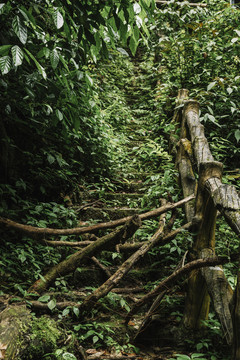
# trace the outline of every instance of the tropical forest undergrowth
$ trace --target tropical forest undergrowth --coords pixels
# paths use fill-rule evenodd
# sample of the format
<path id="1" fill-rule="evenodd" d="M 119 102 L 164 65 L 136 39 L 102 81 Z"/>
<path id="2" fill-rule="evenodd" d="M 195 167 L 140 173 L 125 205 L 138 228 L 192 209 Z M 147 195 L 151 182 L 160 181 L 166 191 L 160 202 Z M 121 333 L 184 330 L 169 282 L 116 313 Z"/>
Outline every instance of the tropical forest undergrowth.
<path id="1" fill-rule="evenodd" d="M 1 216 L 23 224 L 44 228 L 62 229 L 86 226 L 144 213 L 160 207 L 164 201 L 177 202 L 183 197 L 173 156 L 169 151 L 169 134 L 173 130 L 172 119 L 178 88 L 188 87 L 191 96 L 202 103 L 202 121 L 206 127 L 206 134 L 211 142 L 214 155 L 218 160 L 223 161 L 226 168 L 223 180 L 238 186 L 239 172 L 235 165 L 239 160 L 239 102 L 237 95 L 239 60 L 237 53 L 240 35 L 233 24 L 223 33 L 219 24 L 230 16 L 231 9 L 219 4 L 219 23 L 214 22 L 214 9 L 206 10 L 213 23 L 210 35 L 208 24 L 204 22 L 205 10 L 182 9 L 181 17 L 173 4 L 171 9 L 161 8 L 151 29 L 148 45 L 141 41 L 135 56 L 122 48 L 109 50 L 109 59 L 98 64 L 89 60 L 85 70 L 89 84 L 81 89 L 81 105 L 83 112 L 80 137 L 77 124 L 69 137 L 64 138 L 62 126 L 53 125 L 49 132 L 37 134 L 32 155 L 30 138 L 23 146 L 19 138 L 13 145 L 16 154 L 22 149 L 21 156 L 26 162 L 14 169 L 15 174 L 1 185 Z M 37 238 L 4 227 L 1 231 L 0 308 L 4 309 L 6 305 L 26 303 L 32 313 L 32 331 L 28 353 L 20 360 L 39 359 L 82 359 L 86 358 L 103 359 L 109 355 L 143 359 L 229 359 L 229 353 L 216 316 L 211 312 L 205 328 L 199 337 L 177 338 L 177 330 L 183 316 L 187 277 L 182 279 L 169 289 L 151 315 L 151 320 L 139 332 L 139 327 L 151 304 L 146 305 L 126 325 L 124 321 L 127 314 L 137 301 L 156 286 L 164 278 L 174 271 L 192 245 L 192 234 L 185 229 L 165 245 L 154 247 L 134 265 L 124 278 L 84 314 L 79 311 L 81 303 L 113 274 L 132 253 L 135 244 L 143 243 L 154 235 L 162 221 L 166 224 L 174 219 L 173 231 L 186 223 L 182 207 L 173 212 L 167 212 L 165 220 L 162 216 L 145 220 L 126 247 L 120 244 L 91 256 L 67 275 L 56 277 L 49 288 L 39 295 L 30 289 L 38 281 L 44 281 L 44 276 L 51 268 L 81 249 L 80 241 L 88 245 L 113 231 L 109 229 L 90 234 L 53 237 L 49 236 L 41 241 Z M 217 226 L 217 253 L 228 256 L 232 249 L 238 249 L 238 240 L 227 225 L 219 219 Z M 231 284 L 236 282 L 237 265 L 229 262 L 224 270 Z M 54 246 L 47 241 L 78 242 L 76 246 Z M 227 139 L 224 135 L 228 126 L 225 121 L 231 114 L 232 120 Z M 29 130 L 23 123 L 21 130 L 26 136 Z M 224 68 L 219 63 L 220 57 L 228 65 Z M 228 56 L 234 55 L 234 63 L 230 65 Z M 234 13 L 232 20 L 237 23 L 239 15 Z M 216 33 L 221 34 L 220 41 L 214 37 Z M 223 42 L 229 35 L 234 36 L 227 42 Z M 226 46 L 233 55 L 227 55 Z M 60 109 L 56 116 L 62 118 Z M 69 81 L 75 81 L 73 74 Z M 83 105 L 86 97 L 88 105 Z M 186 61 L 186 52 L 190 60 Z"/>

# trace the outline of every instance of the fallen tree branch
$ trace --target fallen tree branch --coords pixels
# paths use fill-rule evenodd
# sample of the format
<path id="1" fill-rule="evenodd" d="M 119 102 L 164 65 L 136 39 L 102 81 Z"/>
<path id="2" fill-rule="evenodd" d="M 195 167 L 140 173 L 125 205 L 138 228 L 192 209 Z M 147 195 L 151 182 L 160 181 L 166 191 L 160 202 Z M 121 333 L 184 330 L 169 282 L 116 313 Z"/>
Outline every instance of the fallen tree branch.
<path id="1" fill-rule="evenodd" d="M 84 258 L 93 256 L 95 254 L 103 250 L 114 247 L 118 242 L 125 241 L 132 236 L 141 225 L 141 221 L 138 215 L 134 215 L 134 216 L 130 218 L 124 226 L 103 237 L 99 239 L 93 243 L 73 254 L 68 258 L 64 260 L 49 270 L 47 274 L 45 274 L 44 279 L 39 279 L 30 287 L 29 291 L 32 292 L 42 293 L 57 277 L 65 275 L 70 273 L 74 271 L 79 265 Z"/>
<path id="2" fill-rule="evenodd" d="M 186 5 L 196 7 L 207 7 L 207 4 L 203 3 L 186 3 Z M 161 5 L 159 4 L 165 5 L 169 5 L 169 2 L 171 1 L 163 0 L 155 0 L 156 4 L 159 5 L 157 4 Z M 180 2 L 177 4 L 181 4 Z"/>
<path id="3" fill-rule="evenodd" d="M 132 218 L 129 216 L 124 218 L 112 221 L 105 223 L 101 223 L 90 226 L 85 227 L 81 227 L 66 229 L 39 228 L 28 225 L 24 225 L 2 217 L 0 217 L 0 224 L 2 224 L 9 228 L 13 229 L 38 238 L 43 238 L 49 236 L 78 235 L 99 230 L 104 229 L 114 228 L 124 224 Z M 175 203 L 170 203 L 154 210 L 141 214 L 139 216 L 141 220 L 144 220 L 159 216 L 161 214 L 174 209 L 181 206 L 187 202 L 195 198 L 194 193 L 186 198 L 179 201 Z"/>
<path id="4" fill-rule="evenodd" d="M 161 246 L 162 246 L 168 243 L 168 242 L 176 237 L 176 235 L 185 230 L 189 230 L 191 228 L 192 224 L 193 223 L 189 222 L 187 223 L 181 227 L 176 229 L 176 230 L 171 231 L 171 232 L 163 237 L 161 241 Z M 120 244 L 119 247 L 121 251 L 125 251 L 136 250 L 140 248 L 145 244 L 147 244 L 147 241 L 143 242 L 140 242 L 132 244 L 130 243 Z"/>
<path id="5" fill-rule="evenodd" d="M 173 284 L 175 282 L 182 276 L 186 274 L 195 269 L 198 269 L 202 267 L 214 266 L 226 263 L 230 260 L 225 257 L 224 258 L 218 257 L 214 257 L 216 258 L 208 259 L 201 259 L 195 260 L 187 264 L 181 268 L 175 271 L 168 277 L 162 281 L 160 283 L 156 288 L 147 294 L 145 296 L 135 303 L 134 307 L 131 310 L 126 317 L 125 321 L 127 324 L 134 314 L 138 311 L 140 307 L 147 303 L 152 299 L 163 291 L 169 289 L 169 286 Z"/>
<path id="6" fill-rule="evenodd" d="M 147 243 L 146 243 L 138 250 L 126 260 L 112 276 L 104 283 L 84 300 L 79 309 L 81 313 L 91 310 L 96 304 L 99 299 L 105 296 L 110 292 L 112 288 L 118 284 L 121 279 L 125 276 L 136 262 L 141 258 L 153 247 L 163 239 L 164 235 L 163 231 L 165 223 L 163 215 L 160 222 L 160 226 L 156 232 Z"/>
<path id="7" fill-rule="evenodd" d="M 102 264 L 94 255 L 91 259 L 92 259 L 92 260 L 95 264 L 96 265 L 101 269 L 108 279 L 109 278 L 111 277 L 111 273 L 107 268 L 107 267 Z"/>
<path id="8" fill-rule="evenodd" d="M 59 241 L 43 240 L 43 243 L 48 246 L 57 247 L 65 246 L 72 247 L 80 247 L 89 245 L 94 243 L 94 241 L 90 241 L 90 240 L 74 242 L 68 241 Z"/>

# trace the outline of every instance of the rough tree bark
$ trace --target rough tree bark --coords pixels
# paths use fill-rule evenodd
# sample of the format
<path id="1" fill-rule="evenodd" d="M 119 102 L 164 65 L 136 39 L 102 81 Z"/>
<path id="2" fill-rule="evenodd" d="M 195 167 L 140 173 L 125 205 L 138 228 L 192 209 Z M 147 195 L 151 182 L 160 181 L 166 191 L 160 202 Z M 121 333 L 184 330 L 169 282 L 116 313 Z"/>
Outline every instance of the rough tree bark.
<path id="1" fill-rule="evenodd" d="M 187 126 L 185 133 L 190 135 L 197 167 L 199 171 L 199 178 L 198 191 L 196 199 L 196 214 L 193 220 L 198 230 L 198 234 L 193 249 L 197 257 L 201 256 L 201 251 L 205 248 L 209 248 L 214 255 L 215 239 L 215 229 L 216 211 L 218 210 L 223 213 L 228 223 L 237 234 L 240 234 L 240 200 L 235 188 L 221 183 L 222 164 L 214 160 L 204 133 L 204 128 L 199 119 L 199 105 L 196 101 L 190 100 L 185 102 L 183 114 L 183 126 Z M 209 303 L 209 292 L 212 298 L 215 309 L 220 319 L 228 343 L 230 344 L 233 339 L 231 318 L 229 308 L 229 304 L 232 294 L 230 287 L 220 268 L 209 268 L 199 272 L 194 272 L 190 278 L 185 312 L 183 320 L 183 324 L 188 328 L 195 329 L 201 327 L 201 321 L 207 318 Z M 208 293 L 205 284 L 206 282 L 208 286 Z"/>
<path id="2" fill-rule="evenodd" d="M 222 327 L 223 333 L 229 346 L 233 341 L 233 326 L 232 322 L 230 305 L 232 301 L 233 291 L 226 278 L 224 274 L 222 266 L 216 266 L 214 267 L 210 267 L 202 268 L 201 272 L 206 282 L 208 292 L 211 298 L 213 305 Z M 210 249 L 203 249 L 200 256 L 204 259 L 211 259 L 214 255 Z"/>

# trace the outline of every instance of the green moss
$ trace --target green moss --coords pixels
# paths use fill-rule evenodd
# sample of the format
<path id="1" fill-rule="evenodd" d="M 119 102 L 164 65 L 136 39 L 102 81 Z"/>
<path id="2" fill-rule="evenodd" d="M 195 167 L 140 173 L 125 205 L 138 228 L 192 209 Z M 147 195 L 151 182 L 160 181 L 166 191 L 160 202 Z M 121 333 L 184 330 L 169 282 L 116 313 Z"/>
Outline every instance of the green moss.
<path id="1" fill-rule="evenodd" d="M 56 322 L 47 316 L 43 316 L 40 318 L 35 318 L 32 323 L 32 334 L 30 337 L 29 347 L 28 345 L 26 352 L 22 358 L 22 360 L 38 360 L 42 359 L 43 355 L 54 352 L 57 348 L 57 343 L 61 336 L 61 333 L 56 324 Z"/>

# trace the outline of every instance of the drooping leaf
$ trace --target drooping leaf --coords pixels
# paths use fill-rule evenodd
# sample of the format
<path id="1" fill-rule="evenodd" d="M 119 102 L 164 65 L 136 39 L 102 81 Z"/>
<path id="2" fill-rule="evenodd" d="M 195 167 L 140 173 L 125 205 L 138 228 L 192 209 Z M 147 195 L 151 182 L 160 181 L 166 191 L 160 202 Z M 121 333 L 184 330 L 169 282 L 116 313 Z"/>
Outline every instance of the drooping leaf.
<path id="1" fill-rule="evenodd" d="M 33 28 L 36 28 L 36 21 L 33 15 L 23 6 L 22 5 L 19 9 L 19 10 L 26 20 L 30 22 Z"/>
<path id="2" fill-rule="evenodd" d="M 8 55 L 9 49 L 13 46 L 11 45 L 4 45 L 0 46 L 0 56 L 4 56 Z"/>
<path id="3" fill-rule="evenodd" d="M 13 62 L 15 66 L 17 66 L 21 65 L 24 57 L 23 51 L 21 49 L 18 45 L 14 45 L 16 46 L 13 46 L 11 50 Z"/>
<path id="4" fill-rule="evenodd" d="M 0 3 L 0 16 L 4 11 L 4 6 L 7 4 L 4 3 Z"/>
<path id="5" fill-rule="evenodd" d="M 240 38 L 236 37 L 234 38 L 233 39 L 232 37 L 231 42 L 234 43 L 240 40 Z"/>
<path id="6" fill-rule="evenodd" d="M 48 154 L 47 159 L 50 165 L 54 163 L 55 162 L 55 158 L 50 154 Z"/>
<path id="7" fill-rule="evenodd" d="M 240 139 L 240 130 L 238 129 L 237 129 L 234 134 L 237 141 L 238 143 Z"/>
<path id="8" fill-rule="evenodd" d="M 75 306 L 73 308 L 73 313 L 76 314 L 74 315 L 78 317 L 79 315 L 79 308 Z"/>
<path id="9" fill-rule="evenodd" d="M 87 73 L 85 73 L 85 78 L 88 85 L 93 86 L 93 80 L 89 74 Z"/>
<path id="10" fill-rule="evenodd" d="M 10 71 L 11 67 L 11 60 L 9 56 L 4 56 L 0 58 L 0 69 L 2 73 L 2 75 L 4 75 L 8 73 Z"/>
<path id="11" fill-rule="evenodd" d="M 25 51 L 34 62 L 37 68 L 44 79 L 46 80 L 47 76 L 45 70 L 40 64 L 30 51 L 28 49 L 24 48 Z"/>
<path id="12" fill-rule="evenodd" d="M 55 299 L 51 299 L 53 300 L 49 301 L 47 305 L 50 310 L 53 310 L 56 306 L 56 300 Z"/>
<path id="13" fill-rule="evenodd" d="M 57 65 L 58 67 L 59 59 L 59 55 L 57 49 L 53 49 L 50 54 L 50 61 L 53 69 L 56 69 Z"/>
<path id="14" fill-rule="evenodd" d="M 27 41 L 27 29 L 22 23 L 18 15 L 17 15 L 13 18 L 12 25 L 13 29 L 15 33 L 18 37 L 21 42 L 25 45 Z"/>
<path id="15" fill-rule="evenodd" d="M 53 14 L 53 17 L 54 23 L 57 29 L 59 29 L 63 26 L 64 22 L 63 16 L 62 15 L 58 9 L 56 9 Z"/>
<path id="16" fill-rule="evenodd" d="M 216 84 L 216 81 L 212 82 L 208 85 L 207 90 L 208 91 L 212 89 Z"/>
<path id="17" fill-rule="evenodd" d="M 234 30 L 237 34 L 240 38 L 240 30 L 234 29 Z"/>
<path id="18" fill-rule="evenodd" d="M 63 120 L 63 116 L 62 112 L 58 109 L 57 108 L 55 112 L 57 117 L 61 122 Z"/>
<path id="19" fill-rule="evenodd" d="M 133 35 L 130 39 L 129 46 L 133 56 L 135 55 L 137 48 L 138 43 L 137 42 L 134 38 Z"/>
<path id="20" fill-rule="evenodd" d="M 129 55 L 125 49 L 121 48 L 118 47 L 117 50 L 118 51 L 123 55 L 129 57 Z"/>

